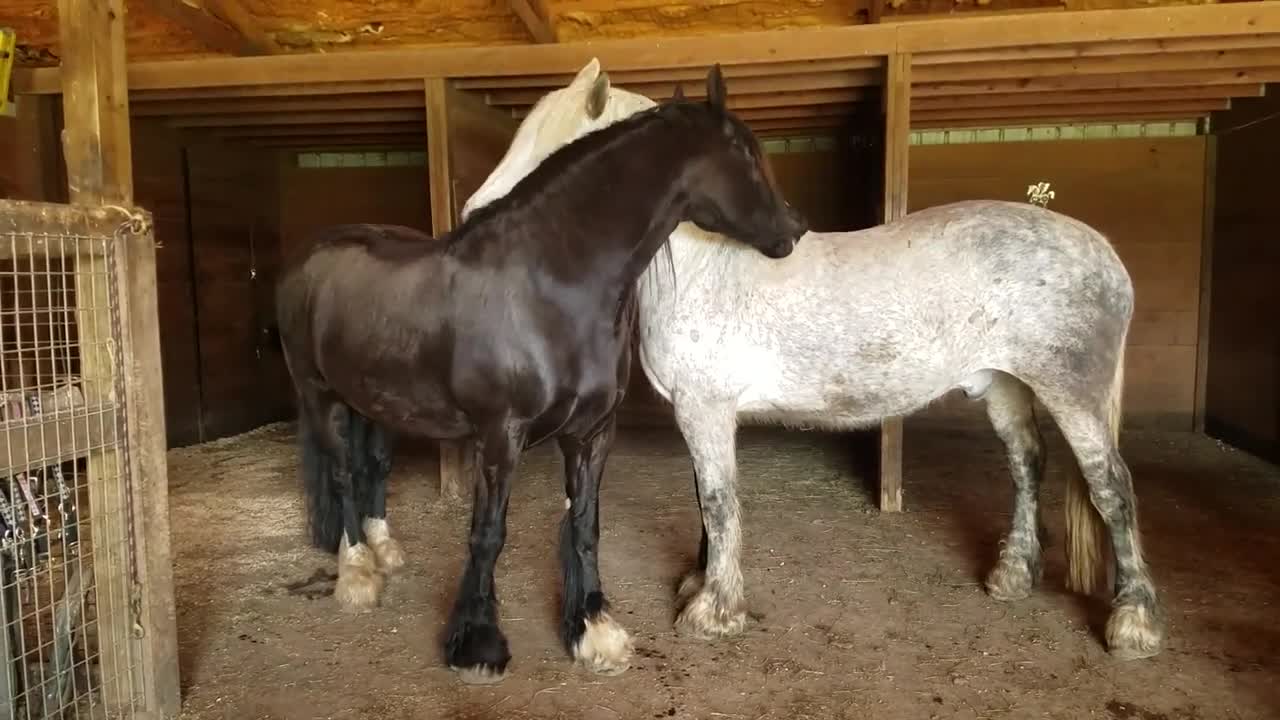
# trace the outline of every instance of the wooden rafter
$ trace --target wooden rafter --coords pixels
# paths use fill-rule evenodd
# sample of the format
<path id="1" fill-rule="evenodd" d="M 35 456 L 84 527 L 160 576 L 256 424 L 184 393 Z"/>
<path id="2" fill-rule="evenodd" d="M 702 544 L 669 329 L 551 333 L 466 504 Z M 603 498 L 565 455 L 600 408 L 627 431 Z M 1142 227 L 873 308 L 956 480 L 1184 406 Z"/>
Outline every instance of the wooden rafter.
<path id="1" fill-rule="evenodd" d="M 704 68 L 718 62 L 727 66 L 757 63 L 834 60 L 885 55 L 894 52 L 935 52 L 1086 43 L 1252 35 L 1280 34 L 1280 2 L 1240 3 L 935 20 L 898 24 L 874 24 L 698 37 L 673 37 L 657 42 L 647 38 L 585 43 L 564 43 L 498 47 L 458 47 L 373 51 L 356 54 L 301 54 L 138 63 L 130 66 L 129 84 L 132 89 L 186 88 L 407 79 L 431 75 L 449 78 L 572 74 L 593 56 L 612 74 L 619 71 Z M 57 68 L 40 68 L 17 74 L 14 82 L 19 93 L 57 93 L 60 87 Z"/>
<path id="2" fill-rule="evenodd" d="M 512 10 L 521 20 L 535 41 L 539 43 L 555 43 L 557 39 L 547 5 L 544 0 L 509 0 L 509 4 Z"/>
<path id="3" fill-rule="evenodd" d="M 181 0 L 144 0 L 145 8 L 185 28 L 211 50 L 237 56 L 263 55 L 271 52 L 272 44 L 261 32 L 246 33 L 244 27 L 238 26 L 224 13 L 229 5 L 233 17 L 248 18 L 238 0 L 208 0 L 202 8 Z M 223 9 L 223 14 L 216 13 L 215 8 Z"/>

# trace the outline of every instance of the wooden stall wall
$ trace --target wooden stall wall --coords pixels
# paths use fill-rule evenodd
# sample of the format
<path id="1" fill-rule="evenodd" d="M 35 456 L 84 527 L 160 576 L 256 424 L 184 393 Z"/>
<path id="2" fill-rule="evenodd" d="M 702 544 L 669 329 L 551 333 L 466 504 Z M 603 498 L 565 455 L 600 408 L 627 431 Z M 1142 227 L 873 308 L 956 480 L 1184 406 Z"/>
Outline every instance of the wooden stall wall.
<path id="1" fill-rule="evenodd" d="M 292 415 L 292 397 L 283 358 L 269 329 L 274 325 L 273 291 L 281 256 L 278 175 L 274 154 L 251 146 L 208 143 L 188 146 L 187 185 L 200 381 L 202 439 L 206 441 L 244 431 Z"/>
<path id="2" fill-rule="evenodd" d="M 1280 88 L 1272 85 L 1264 98 L 1236 101 L 1232 110 L 1213 117 L 1217 137 L 1214 208 L 1211 226 L 1211 261 L 1205 409 L 1205 432 L 1275 462 L 1280 462 L 1280 211 L 1275 174 L 1280 164 Z"/>
<path id="3" fill-rule="evenodd" d="M 1027 185 L 1049 181 L 1056 195 L 1048 206 L 1093 225 L 1111 239 L 1132 278 L 1136 295 L 1135 314 L 1129 335 L 1126 361 L 1125 422 L 1127 426 L 1184 430 L 1192 430 L 1195 398 L 1200 269 L 1204 214 L 1206 138 L 1193 137 L 1024 142 L 989 144 L 920 145 L 910 147 L 910 211 L 963 199 L 991 198 L 1026 202 Z M 955 396 L 928 411 L 936 418 L 983 413 L 982 409 Z"/>
<path id="4" fill-rule="evenodd" d="M 171 448 L 201 441 L 203 427 L 200 367 L 196 328 L 196 312 L 191 240 L 188 230 L 188 215 L 185 150 L 179 135 L 159 121 L 134 118 L 132 142 L 135 202 L 151 212 L 155 226 L 157 287 L 167 439 Z"/>
<path id="5" fill-rule="evenodd" d="M 33 96 L 22 96 L 17 105 L 17 117 L 0 117 L 0 199 L 53 202 L 66 202 L 67 188 L 65 178 L 65 164 L 62 158 L 59 136 L 62 126 L 61 107 L 57 97 Z"/>
<path id="6" fill-rule="evenodd" d="M 280 197 L 280 231 L 285 257 L 306 249 L 306 234 L 320 227 L 336 223 L 371 222 L 403 225 L 430 232 L 427 171 L 421 166 L 373 167 L 299 167 L 296 150 L 280 150 L 275 161 L 278 166 Z"/>

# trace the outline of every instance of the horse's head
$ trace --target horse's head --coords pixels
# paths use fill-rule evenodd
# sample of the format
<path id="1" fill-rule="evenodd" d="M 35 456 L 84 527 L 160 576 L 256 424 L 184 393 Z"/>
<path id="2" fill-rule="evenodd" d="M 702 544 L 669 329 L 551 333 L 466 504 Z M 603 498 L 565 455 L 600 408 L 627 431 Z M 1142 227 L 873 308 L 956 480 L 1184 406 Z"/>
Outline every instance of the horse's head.
<path id="1" fill-rule="evenodd" d="M 593 57 L 568 86 L 553 91 L 540 98 L 518 128 L 504 157 L 482 185 L 466 202 L 461 212 L 463 220 L 476 209 L 504 196 L 525 176 L 531 172 L 555 150 L 587 134 L 654 105 L 652 99 L 612 87 L 607 73 L 601 71 L 599 61 Z"/>
<path id="2" fill-rule="evenodd" d="M 783 199 L 758 141 L 746 124 L 727 109 L 725 83 L 718 64 L 708 73 L 706 102 L 690 103 L 678 90 L 672 103 L 695 107 L 696 111 L 688 115 L 701 126 L 700 139 L 707 138 L 685 175 L 682 189 L 688 199 L 689 207 L 688 219 L 704 230 L 721 234 L 748 245 L 773 258 L 785 257 L 791 253 L 795 244 L 807 230 L 806 220 Z"/>

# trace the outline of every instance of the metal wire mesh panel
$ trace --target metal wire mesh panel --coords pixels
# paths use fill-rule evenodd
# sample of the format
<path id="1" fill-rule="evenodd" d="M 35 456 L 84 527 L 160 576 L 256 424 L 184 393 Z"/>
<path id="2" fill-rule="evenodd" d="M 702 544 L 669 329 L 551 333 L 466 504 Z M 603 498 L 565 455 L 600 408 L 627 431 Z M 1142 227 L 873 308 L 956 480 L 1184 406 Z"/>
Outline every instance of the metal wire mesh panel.
<path id="1" fill-rule="evenodd" d="M 121 379 L 118 357 L 119 307 L 111 229 L 71 221 L 24 229 L 21 222 L 0 222 L 0 719 L 131 717 L 138 678 L 129 640 L 129 614 L 137 596 L 130 530 L 127 448 L 124 444 Z M 12 207 L 0 201 L 0 219 Z M 61 207 L 46 206 L 51 214 Z"/>

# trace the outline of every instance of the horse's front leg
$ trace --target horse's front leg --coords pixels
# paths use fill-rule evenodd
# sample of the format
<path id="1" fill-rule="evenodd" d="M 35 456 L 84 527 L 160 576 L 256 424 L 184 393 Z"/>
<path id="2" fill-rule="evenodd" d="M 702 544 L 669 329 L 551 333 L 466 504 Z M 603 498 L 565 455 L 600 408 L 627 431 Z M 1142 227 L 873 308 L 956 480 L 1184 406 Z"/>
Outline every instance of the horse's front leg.
<path id="1" fill-rule="evenodd" d="M 616 416 L 611 416 L 603 428 L 585 440 L 563 436 L 558 440 L 565 466 L 565 488 L 568 504 L 561 530 L 560 547 L 563 590 L 562 623 L 562 639 L 571 656 L 592 672 L 608 675 L 620 674 L 628 668 L 634 646 L 628 633 L 610 616 L 598 569 L 599 515 L 599 490 L 607 457 L 614 441 Z"/>
<path id="2" fill-rule="evenodd" d="M 475 486 L 469 544 L 469 559 L 451 615 L 444 647 L 448 666 L 459 672 L 463 682 L 474 684 L 498 682 L 503 678 L 510 656 L 506 638 L 499 628 L 494 571 L 498 557 L 505 543 L 507 510 L 512 479 L 524 441 L 523 429 L 514 425 L 506 425 L 485 434 L 477 448 L 482 474 Z"/>
<path id="3" fill-rule="evenodd" d="M 676 402 L 677 420 L 693 459 L 703 529 L 698 568 L 682 581 L 677 599 L 680 610 L 675 626 L 679 633 L 706 640 L 738 634 L 744 629 L 746 616 L 743 583 L 740 565 L 740 513 L 737 495 L 736 438 L 736 409 L 728 403 L 714 406 Z"/>

